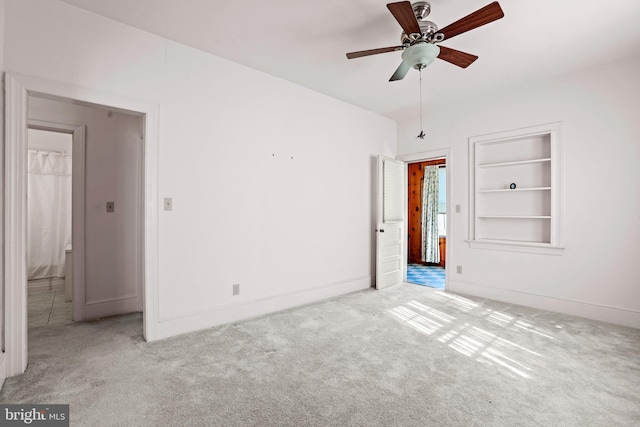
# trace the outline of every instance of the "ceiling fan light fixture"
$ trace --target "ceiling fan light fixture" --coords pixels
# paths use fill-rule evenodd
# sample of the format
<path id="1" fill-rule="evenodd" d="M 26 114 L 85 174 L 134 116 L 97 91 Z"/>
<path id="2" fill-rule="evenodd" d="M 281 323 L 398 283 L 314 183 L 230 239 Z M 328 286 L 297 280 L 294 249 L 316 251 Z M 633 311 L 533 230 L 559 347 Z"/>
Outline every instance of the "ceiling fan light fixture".
<path id="1" fill-rule="evenodd" d="M 411 67 L 420 70 L 431 64 L 438 56 L 440 52 L 440 48 L 436 45 L 429 43 L 419 43 L 405 49 L 402 54 L 402 60 Z"/>

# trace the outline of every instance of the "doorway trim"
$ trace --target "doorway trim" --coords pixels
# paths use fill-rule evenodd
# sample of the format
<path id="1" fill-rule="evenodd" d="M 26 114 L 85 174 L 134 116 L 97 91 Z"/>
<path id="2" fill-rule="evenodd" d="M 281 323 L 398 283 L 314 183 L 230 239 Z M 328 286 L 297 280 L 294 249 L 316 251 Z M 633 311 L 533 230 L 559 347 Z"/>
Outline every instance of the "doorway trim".
<path id="1" fill-rule="evenodd" d="M 72 138 L 72 246 L 74 262 L 72 264 L 72 281 L 75 289 L 83 290 L 85 279 L 85 250 L 84 246 L 85 238 L 84 198 L 85 194 L 85 125 L 70 124 L 58 122 L 51 122 L 32 119 L 28 119 L 28 129 L 32 129 L 71 134 Z M 82 319 L 82 314 L 77 312 L 76 295 L 73 295 L 73 320 Z"/>
<path id="2" fill-rule="evenodd" d="M 447 260 L 445 264 L 445 290 L 449 288 L 450 275 L 452 271 L 449 267 L 452 265 L 451 258 L 451 246 L 450 241 L 453 241 L 454 231 L 454 225 L 451 216 L 451 209 L 452 205 L 451 200 L 451 180 L 453 161 L 451 148 L 439 149 L 398 156 L 398 160 L 404 161 L 406 164 L 427 161 L 439 158 L 444 158 L 446 167 L 446 214 L 447 234 L 446 236 L 447 242 L 445 250 L 445 259 Z M 404 281 L 407 282 L 407 256 L 404 256 L 402 260 L 404 271 Z M 404 194 L 408 193 L 408 168 L 406 168 L 405 185 Z M 408 254 L 408 239 L 405 239 L 404 245 L 405 247 L 405 254 Z M 408 221 L 407 217 L 404 222 Z"/>
<path id="3" fill-rule="evenodd" d="M 159 268 L 158 253 L 158 178 L 159 168 L 158 145 L 159 110 L 157 105 L 80 87 L 12 73 L 5 73 L 5 83 L 4 188 L 4 311 L 5 315 L 4 348 L 6 359 L 6 377 L 22 374 L 27 368 L 27 332 L 26 223 L 28 97 L 32 95 L 47 98 L 63 98 L 77 102 L 101 105 L 129 113 L 133 112 L 143 117 L 143 153 L 144 219 L 142 253 L 144 290 L 143 335 L 147 341 L 155 340 L 158 321 L 158 272 Z"/>

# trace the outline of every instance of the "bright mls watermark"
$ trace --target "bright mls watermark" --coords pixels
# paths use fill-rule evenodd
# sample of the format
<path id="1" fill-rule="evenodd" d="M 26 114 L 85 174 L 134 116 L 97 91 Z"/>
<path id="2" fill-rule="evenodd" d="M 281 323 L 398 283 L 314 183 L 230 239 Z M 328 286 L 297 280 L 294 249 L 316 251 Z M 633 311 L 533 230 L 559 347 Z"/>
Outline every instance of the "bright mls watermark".
<path id="1" fill-rule="evenodd" d="M 49 405 L 39 404 L 0 404 L 0 427 L 7 426 L 30 426 L 53 427 L 69 427 L 69 404 L 53 404 Z"/>

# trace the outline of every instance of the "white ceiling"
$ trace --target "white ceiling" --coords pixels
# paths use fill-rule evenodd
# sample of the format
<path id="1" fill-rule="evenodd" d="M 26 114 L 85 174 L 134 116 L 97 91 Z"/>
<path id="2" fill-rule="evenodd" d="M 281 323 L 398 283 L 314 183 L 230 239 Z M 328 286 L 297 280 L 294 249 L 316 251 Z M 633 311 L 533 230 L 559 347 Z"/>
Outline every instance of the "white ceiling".
<path id="1" fill-rule="evenodd" d="M 253 2 L 232 0 L 62 0 L 67 3 L 268 73 L 397 120 L 407 115 L 416 116 L 419 108 L 418 72 L 412 69 L 404 80 L 390 83 L 389 79 L 401 61 L 399 51 L 350 60 L 345 57 L 346 52 L 399 45 L 401 29 L 386 7 L 387 0 L 260 0 Z M 460 101 L 470 97 L 489 96 L 557 76 L 640 55 L 640 0 L 616 0 L 609 2 L 589 0 L 499 0 L 506 17 L 443 42 L 445 46 L 478 55 L 479 59 L 467 69 L 461 69 L 439 59 L 423 71 L 424 99 L 431 107 Z M 491 2 L 491 0 L 431 0 L 431 13 L 428 19 L 443 27 Z"/>

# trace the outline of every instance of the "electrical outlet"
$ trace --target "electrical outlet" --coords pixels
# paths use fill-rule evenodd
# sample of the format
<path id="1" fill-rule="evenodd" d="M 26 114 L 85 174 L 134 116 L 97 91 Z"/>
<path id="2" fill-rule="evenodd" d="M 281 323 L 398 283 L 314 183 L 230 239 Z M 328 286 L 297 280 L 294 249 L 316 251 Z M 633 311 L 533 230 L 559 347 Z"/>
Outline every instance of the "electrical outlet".
<path id="1" fill-rule="evenodd" d="M 456 273 L 458 274 L 462 274 L 462 266 L 458 265 L 457 267 L 456 265 Z"/>
<path id="2" fill-rule="evenodd" d="M 460 204 L 456 204 L 455 207 L 455 211 L 456 213 L 460 213 L 461 211 L 461 206 Z"/>
<path id="3" fill-rule="evenodd" d="M 110 213 L 114 212 L 114 202 L 106 202 L 106 212 Z"/>
<path id="4" fill-rule="evenodd" d="M 239 288 L 240 284 L 233 284 L 233 295 L 239 295 Z"/>
<path id="5" fill-rule="evenodd" d="M 173 206 L 172 202 L 172 198 L 164 198 L 164 210 L 167 211 L 172 211 Z"/>

